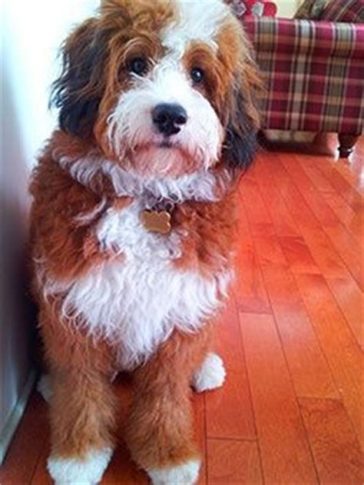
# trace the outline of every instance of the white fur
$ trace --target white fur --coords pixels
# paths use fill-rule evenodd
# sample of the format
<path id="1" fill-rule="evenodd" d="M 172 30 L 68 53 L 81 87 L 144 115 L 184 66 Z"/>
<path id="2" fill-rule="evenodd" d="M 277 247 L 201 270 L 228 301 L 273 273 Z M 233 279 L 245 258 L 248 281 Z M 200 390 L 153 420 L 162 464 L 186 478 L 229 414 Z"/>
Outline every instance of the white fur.
<path id="1" fill-rule="evenodd" d="M 171 177 L 144 177 L 136 173 L 131 169 L 126 171 L 114 162 L 103 159 L 91 153 L 86 157 L 75 160 L 60 154 L 54 151 L 53 156 L 58 162 L 61 167 L 68 171 L 73 178 L 82 185 L 87 186 L 96 190 L 101 176 L 106 176 L 110 181 L 117 196 L 141 197 L 147 193 L 156 198 L 170 199 L 175 202 L 183 202 L 187 200 L 206 201 L 218 201 L 218 187 L 221 183 L 230 184 L 231 177 L 226 170 L 224 174 L 224 180 L 217 180 L 215 175 L 211 171 L 203 170 L 175 178 Z M 103 199 L 92 213 L 97 215 L 104 206 Z M 88 216 L 83 214 L 80 219 L 85 222 L 89 222 Z"/>
<path id="2" fill-rule="evenodd" d="M 200 1 L 192 0 L 174 0 L 176 7 L 178 16 L 176 21 L 167 26 L 162 35 L 162 44 L 181 57 L 191 41 L 201 41 L 206 43 L 216 51 L 218 47 L 216 38 L 219 28 L 229 13 L 228 7 L 220 0 L 204 0 Z"/>
<path id="3" fill-rule="evenodd" d="M 50 275 L 43 275 L 44 296 L 59 294 L 64 295 L 62 313 L 64 321 L 77 326 L 83 325 L 92 336 L 106 338 L 116 346 L 119 352 L 119 361 L 122 368 L 132 368 L 144 361 L 155 351 L 159 344 L 167 339 L 175 328 L 188 332 L 196 331 L 215 312 L 226 293 L 231 277 L 231 271 L 227 265 L 227 260 L 221 257 L 221 270 L 210 277 L 203 276 L 196 270 L 181 270 L 174 268 L 172 262 L 180 256 L 180 243 L 183 238 L 188 238 L 188 233 L 173 231 L 167 236 L 151 233 L 144 228 L 140 221 L 140 213 L 143 207 L 140 201 L 135 201 L 127 208 L 117 211 L 110 208 L 96 226 L 96 234 L 103 250 L 112 249 L 116 254 L 115 258 L 93 268 L 84 276 L 73 281 L 63 281 L 52 279 Z"/>
<path id="4" fill-rule="evenodd" d="M 113 449 L 109 448 L 91 451 L 84 459 L 66 458 L 57 457 L 52 455 L 48 460 L 48 470 L 56 485 L 95 485 L 100 481 L 105 470 L 111 458 Z"/>
<path id="5" fill-rule="evenodd" d="M 121 159 L 130 158 L 132 166 L 140 165 L 144 167 L 149 167 L 151 173 L 165 174 L 172 169 L 186 165 L 186 158 L 191 158 L 201 166 L 206 168 L 213 165 L 219 158 L 224 135 L 224 130 L 215 111 L 210 103 L 201 93 L 192 87 L 192 82 L 182 66 L 182 60 L 176 60 L 172 55 L 166 57 L 159 62 L 148 76 L 141 78 L 136 78 L 134 87 L 122 93 L 116 106 L 108 120 L 108 137 L 113 148 Z M 169 138 L 173 144 L 173 148 L 162 148 L 163 135 L 159 134 L 154 127 L 152 117 L 152 109 L 160 103 L 173 103 L 180 104 L 187 112 L 188 120 L 179 133 Z"/>
<path id="6" fill-rule="evenodd" d="M 222 386 L 225 380 L 226 373 L 222 359 L 218 355 L 214 353 L 209 353 L 206 357 L 201 367 L 194 375 L 192 384 L 194 388 L 197 392 L 201 392 L 218 388 Z"/>
<path id="7" fill-rule="evenodd" d="M 52 386 L 51 378 L 49 374 L 43 374 L 40 378 L 37 384 L 37 389 L 38 391 L 42 396 L 45 401 L 49 403 L 51 399 L 53 393 Z"/>
<path id="8" fill-rule="evenodd" d="M 197 481 L 199 472 L 200 464 L 200 460 L 191 460 L 181 465 L 169 468 L 163 468 L 159 469 L 147 470 L 148 474 L 150 477 L 153 485 L 194 485 Z"/>

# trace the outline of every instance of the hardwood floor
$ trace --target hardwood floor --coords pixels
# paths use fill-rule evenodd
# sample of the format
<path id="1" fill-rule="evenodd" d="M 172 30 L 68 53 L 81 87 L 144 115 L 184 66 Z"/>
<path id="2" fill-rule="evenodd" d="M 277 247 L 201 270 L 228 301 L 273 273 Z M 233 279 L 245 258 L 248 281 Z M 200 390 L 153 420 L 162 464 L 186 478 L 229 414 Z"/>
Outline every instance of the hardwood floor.
<path id="1" fill-rule="evenodd" d="M 338 160 L 332 155 L 317 155 L 261 151 L 253 168 L 245 176 L 240 187 L 240 244 L 237 260 L 239 273 L 229 305 L 222 316 L 217 332 L 216 348 L 224 358 L 229 378 L 222 390 L 193 396 L 196 419 L 197 438 L 203 451 L 204 462 L 199 485 L 262 484 L 326 484 L 359 485 L 363 483 L 363 464 L 360 445 L 364 445 L 363 413 L 364 409 L 363 368 L 364 333 L 363 296 L 363 235 L 364 139 L 361 139 L 351 160 Z M 45 467 L 49 447 L 47 407 L 38 394 L 34 392 L 0 474 L 0 485 L 45 485 L 51 483 Z M 141 485 L 147 483 L 145 475 L 134 467 L 120 438 L 120 444 L 103 481 L 103 485 L 129 484 Z M 129 380 L 120 378 L 116 385 L 121 404 L 120 423 L 126 412 L 131 390 Z M 330 141 L 333 154 L 335 141 Z"/>

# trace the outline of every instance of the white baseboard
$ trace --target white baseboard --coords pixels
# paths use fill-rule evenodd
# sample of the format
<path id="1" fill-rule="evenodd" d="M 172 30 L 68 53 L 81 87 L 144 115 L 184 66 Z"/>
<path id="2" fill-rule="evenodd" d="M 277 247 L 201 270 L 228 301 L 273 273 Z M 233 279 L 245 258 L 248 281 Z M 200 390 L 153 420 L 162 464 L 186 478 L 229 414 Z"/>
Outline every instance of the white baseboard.
<path id="1" fill-rule="evenodd" d="M 34 385 L 36 378 L 36 373 L 33 369 L 30 373 L 22 392 L 17 403 L 14 408 L 9 417 L 3 429 L 0 434 L 0 465 L 2 464 L 11 441 L 19 423 L 24 413 L 29 397 Z"/>

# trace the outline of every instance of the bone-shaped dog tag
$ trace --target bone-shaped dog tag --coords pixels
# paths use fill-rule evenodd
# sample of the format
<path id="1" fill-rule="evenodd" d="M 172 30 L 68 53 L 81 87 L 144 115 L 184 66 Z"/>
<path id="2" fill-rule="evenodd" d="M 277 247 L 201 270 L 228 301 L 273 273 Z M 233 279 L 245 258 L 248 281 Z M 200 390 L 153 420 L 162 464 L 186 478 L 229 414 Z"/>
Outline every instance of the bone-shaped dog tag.
<path id="1" fill-rule="evenodd" d="M 143 225 L 147 230 L 153 232 L 163 234 L 168 234 L 171 230 L 171 214 L 166 211 L 156 211 L 146 210 L 141 213 L 140 218 Z"/>

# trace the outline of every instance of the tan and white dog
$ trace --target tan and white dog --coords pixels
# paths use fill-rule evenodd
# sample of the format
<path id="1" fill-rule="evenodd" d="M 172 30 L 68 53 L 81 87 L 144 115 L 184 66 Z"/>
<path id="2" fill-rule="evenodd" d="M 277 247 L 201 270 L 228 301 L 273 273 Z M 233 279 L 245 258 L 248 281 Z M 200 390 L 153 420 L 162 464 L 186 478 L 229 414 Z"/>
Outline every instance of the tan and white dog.
<path id="1" fill-rule="evenodd" d="M 63 48 L 63 72 L 54 85 L 53 103 L 59 108 L 59 129 L 52 134 L 34 171 L 31 186 L 32 199 L 31 230 L 34 293 L 39 305 L 39 322 L 52 381 L 51 412 L 52 449 L 47 468 L 57 484 L 72 483 L 92 484 L 100 481 L 114 450 L 115 402 L 109 377 L 121 370 L 133 372 L 134 398 L 124 437 L 136 464 L 146 470 L 154 484 L 188 485 L 196 482 L 201 461 L 194 441 L 190 399 L 191 385 L 199 392 L 221 386 L 226 376 L 221 358 L 210 352 L 211 321 L 226 295 L 233 271 L 232 258 L 236 219 L 234 213 L 237 179 L 252 159 L 259 119 L 255 98 L 261 83 L 242 27 L 223 0 L 104 0 L 97 15 L 81 24 L 67 39 Z"/>

